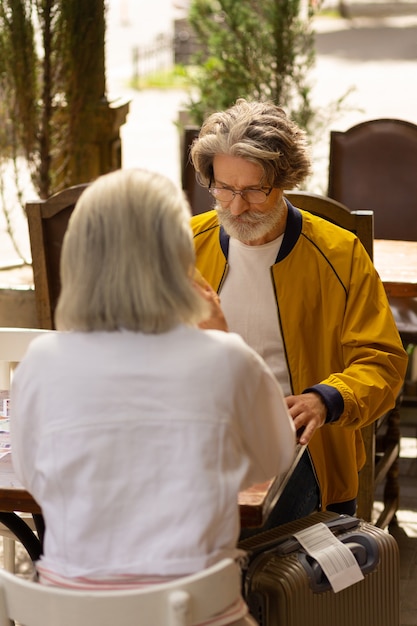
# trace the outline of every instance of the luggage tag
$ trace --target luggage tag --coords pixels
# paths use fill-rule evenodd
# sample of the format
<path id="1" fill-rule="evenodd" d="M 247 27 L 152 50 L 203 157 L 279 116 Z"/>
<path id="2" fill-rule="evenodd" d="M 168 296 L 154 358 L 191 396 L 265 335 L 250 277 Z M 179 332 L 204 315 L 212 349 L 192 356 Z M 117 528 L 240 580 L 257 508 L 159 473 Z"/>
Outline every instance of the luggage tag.
<path id="1" fill-rule="evenodd" d="M 294 536 L 308 555 L 317 562 L 333 590 L 336 593 L 364 579 L 364 575 L 351 549 L 344 543 L 337 538 L 325 524 L 320 522 L 312 526 L 301 531 L 294 533 Z"/>

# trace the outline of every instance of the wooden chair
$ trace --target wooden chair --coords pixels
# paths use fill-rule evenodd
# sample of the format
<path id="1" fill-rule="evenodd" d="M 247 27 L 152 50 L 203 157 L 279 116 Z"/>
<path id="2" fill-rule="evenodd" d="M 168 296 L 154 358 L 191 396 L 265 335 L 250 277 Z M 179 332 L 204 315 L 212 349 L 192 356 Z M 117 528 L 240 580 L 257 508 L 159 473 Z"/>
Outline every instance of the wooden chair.
<path id="1" fill-rule="evenodd" d="M 398 461 L 400 439 L 399 420 L 399 407 L 401 398 L 399 396 L 395 407 L 375 423 L 362 429 L 362 433 L 366 452 L 366 463 L 359 476 L 358 506 L 357 511 L 358 516 L 372 523 L 376 487 L 385 480 L 384 495 L 384 508 L 376 521 L 377 526 L 384 527 L 392 520 L 398 508 L 399 502 Z M 344 205 L 330 198 L 301 191 L 291 191 L 284 194 L 294 206 L 308 211 L 355 233 L 363 244 L 371 259 L 373 258 L 373 211 L 351 211 Z"/>
<path id="2" fill-rule="evenodd" d="M 46 586 L 16 576 L 0 569 L 0 626 L 10 626 L 10 620 L 14 620 L 25 626 L 113 626 L 120 624 L 127 626 L 186 626 L 199 623 L 208 623 L 215 614 L 221 613 L 238 601 L 241 595 L 241 578 L 239 565 L 231 559 L 226 559 L 203 571 L 163 584 L 151 585 L 145 588 L 124 590 L 96 591 L 88 591 Z"/>
<path id="3" fill-rule="evenodd" d="M 38 323 L 39 328 L 48 329 L 54 329 L 54 314 L 61 286 L 60 281 L 60 258 L 63 239 L 71 214 L 79 197 L 88 185 L 88 183 L 70 187 L 55 194 L 46 200 L 26 203 L 26 211 L 28 222 L 35 290 L 35 300 Z"/>
<path id="4" fill-rule="evenodd" d="M 352 127 L 345 132 L 330 131 L 328 195 L 354 210 L 366 209 L 374 211 L 374 235 L 376 239 L 417 240 L 417 125 L 404 120 L 383 118 L 366 121 Z M 417 345 L 417 325 L 415 321 L 417 306 L 417 298 L 390 298 L 390 303 L 397 326 L 405 346 L 411 344 Z"/>
<path id="5" fill-rule="evenodd" d="M 395 119 L 374 119 L 355 125 L 345 132 L 331 131 L 330 138 L 328 196 L 346 205 L 352 210 L 372 210 L 374 214 L 374 235 L 376 239 L 417 240 L 417 125 L 403 120 Z"/>
<path id="6" fill-rule="evenodd" d="M 6 392 L 10 389 L 10 385 L 15 367 L 23 357 L 30 343 L 34 338 L 47 331 L 39 329 L 15 328 L 3 328 L 0 328 L 0 389 Z M 4 567 L 9 571 L 14 573 L 15 565 L 15 546 L 16 536 L 7 524 L 10 517 L 9 513 L 4 514 L 0 512 L 0 534 L 3 538 L 3 559 Z M 30 528 L 33 531 L 37 530 L 34 518 L 28 514 L 19 514 L 22 519 Z M 37 523 L 41 523 L 40 518 L 35 518 Z"/>
<path id="7" fill-rule="evenodd" d="M 297 207 L 319 216 L 345 229 L 355 233 L 361 241 L 372 261 L 373 259 L 373 211 L 352 211 L 343 204 L 327 197 L 303 191 L 285 191 L 285 195 L 292 204 Z"/>
<path id="8" fill-rule="evenodd" d="M 181 147 L 181 159 L 182 187 L 188 199 L 193 216 L 212 209 L 214 205 L 214 199 L 205 187 L 199 184 L 196 178 L 196 173 L 190 158 L 190 149 L 193 142 L 198 136 L 200 130 L 199 127 L 188 126 L 184 129 Z"/>

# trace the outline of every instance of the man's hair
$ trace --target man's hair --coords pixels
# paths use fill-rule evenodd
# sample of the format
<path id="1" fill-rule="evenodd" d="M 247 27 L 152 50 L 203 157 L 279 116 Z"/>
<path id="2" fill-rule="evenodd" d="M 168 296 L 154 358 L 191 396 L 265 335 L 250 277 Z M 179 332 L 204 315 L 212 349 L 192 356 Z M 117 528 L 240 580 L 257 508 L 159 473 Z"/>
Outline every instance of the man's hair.
<path id="1" fill-rule="evenodd" d="M 61 258 L 61 278 L 62 288 L 56 312 L 56 326 L 62 330 L 95 331 L 115 331 L 121 329 L 151 333 L 163 333 L 179 323 L 195 324 L 207 315 L 207 304 L 191 282 L 195 256 L 189 221 L 190 209 L 183 193 L 173 182 L 161 175 L 138 169 L 117 171 L 100 177 L 87 188 L 80 197 L 72 214 L 64 240 Z"/>
<path id="2" fill-rule="evenodd" d="M 240 157 L 259 165 L 264 172 L 263 185 L 289 190 L 300 184 L 310 172 L 310 159 L 305 132 L 287 117 L 283 109 L 270 102 L 249 102 L 244 99 L 238 99 L 234 106 L 225 111 L 214 113 L 207 118 L 202 127 L 199 136 L 193 143 L 191 150 L 191 158 L 199 180 L 205 186 L 209 186 L 213 181 L 213 160 L 215 155 L 222 154 Z"/>

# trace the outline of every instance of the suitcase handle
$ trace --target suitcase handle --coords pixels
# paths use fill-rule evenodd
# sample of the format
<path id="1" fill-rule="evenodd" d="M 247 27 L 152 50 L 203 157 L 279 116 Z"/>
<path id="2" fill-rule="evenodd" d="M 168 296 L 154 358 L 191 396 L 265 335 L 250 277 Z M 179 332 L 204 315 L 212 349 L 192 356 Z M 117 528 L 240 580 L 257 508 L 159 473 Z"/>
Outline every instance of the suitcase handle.
<path id="1" fill-rule="evenodd" d="M 379 551 L 377 542 L 374 537 L 358 533 L 350 533 L 340 539 L 351 551 L 364 575 L 374 570 L 379 562 Z M 303 551 L 298 554 L 298 558 L 304 569 L 308 578 L 311 590 L 315 593 L 320 593 L 330 590 L 331 586 L 319 563 L 312 557 Z"/>
<path id="2" fill-rule="evenodd" d="M 252 572 L 256 570 L 259 559 L 267 558 L 269 554 L 274 553 L 280 556 L 284 556 L 294 552 L 299 551 L 301 547 L 298 541 L 292 534 L 289 533 L 260 543 L 257 547 L 251 549 L 244 548 L 246 554 L 241 558 L 242 584 L 243 595 L 246 596 L 250 583 Z M 336 536 L 340 534 L 358 527 L 361 523 L 360 519 L 346 514 L 342 514 L 330 519 L 321 520 Z"/>
<path id="3" fill-rule="evenodd" d="M 263 552 L 272 548 L 274 548 L 274 552 L 281 556 L 287 555 L 297 550 L 301 547 L 297 539 L 291 535 L 287 535 L 278 539 L 277 541 L 276 539 L 268 543 L 264 543 L 259 550 Z M 360 520 L 356 517 L 345 515 L 341 515 L 336 518 L 322 522 L 337 536 L 338 534 L 343 533 L 358 527 Z M 249 554 L 252 556 L 257 552 L 255 550 Z"/>

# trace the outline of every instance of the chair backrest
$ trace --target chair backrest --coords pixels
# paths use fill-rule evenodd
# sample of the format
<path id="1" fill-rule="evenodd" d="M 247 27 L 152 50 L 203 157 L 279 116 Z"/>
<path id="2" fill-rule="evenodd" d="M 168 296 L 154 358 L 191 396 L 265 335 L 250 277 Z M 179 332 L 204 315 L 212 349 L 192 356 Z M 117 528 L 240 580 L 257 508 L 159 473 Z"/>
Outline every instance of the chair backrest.
<path id="1" fill-rule="evenodd" d="M 355 125 L 345 132 L 331 131 L 330 138 L 328 196 L 341 202 L 353 210 L 372 210 L 374 214 L 375 239 L 417 240 L 417 125 L 403 120 L 395 119 L 374 119 Z"/>
<path id="2" fill-rule="evenodd" d="M 35 301 L 38 324 L 40 328 L 54 329 L 54 314 L 61 287 L 60 278 L 60 259 L 63 240 L 71 214 L 79 197 L 88 185 L 88 183 L 67 188 L 55 194 L 46 200 L 26 203 L 26 211 L 28 222 L 35 290 Z"/>
<path id="3" fill-rule="evenodd" d="M 240 599 L 241 587 L 240 567 L 232 560 L 226 559 L 199 573 L 170 582 L 138 589 L 101 591 L 88 591 L 46 586 L 21 578 L 0 569 L 0 626 L 10 626 L 10 619 L 26 626 L 114 626 L 118 624 L 125 626 L 186 626 L 207 621 L 216 614 L 221 613 Z"/>
<path id="4" fill-rule="evenodd" d="M 328 197 L 303 191 L 285 191 L 285 195 L 292 204 L 297 207 L 310 212 L 356 234 L 367 251 L 371 259 L 373 259 L 373 211 L 350 211 L 347 206 Z"/>
<path id="5" fill-rule="evenodd" d="M 190 158 L 190 149 L 193 142 L 198 136 L 199 132 L 199 127 L 190 126 L 184 128 L 181 150 L 182 182 L 182 187 L 186 195 L 191 208 L 192 214 L 195 215 L 211 210 L 214 205 L 214 200 L 209 191 L 197 182 L 195 169 Z"/>
<path id="6" fill-rule="evenodd" d="M 284 194 L 293 205 L 334 223 L 356 234 L 366 249 L 371 259 L 373 259 L 373 211 L 349 211 L 348 207 L 330 198 L 302 191 L 291 191 Z M 371 522 L 373 508 L 375 485 L 375 468 L 376 424 L 372 424 L 361 429 L 366 455 L 366 462 L 360 473 L 359 480 L 359 488 L 357 502 L 357 516 Z"/>

